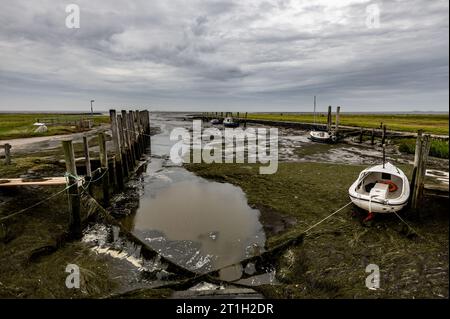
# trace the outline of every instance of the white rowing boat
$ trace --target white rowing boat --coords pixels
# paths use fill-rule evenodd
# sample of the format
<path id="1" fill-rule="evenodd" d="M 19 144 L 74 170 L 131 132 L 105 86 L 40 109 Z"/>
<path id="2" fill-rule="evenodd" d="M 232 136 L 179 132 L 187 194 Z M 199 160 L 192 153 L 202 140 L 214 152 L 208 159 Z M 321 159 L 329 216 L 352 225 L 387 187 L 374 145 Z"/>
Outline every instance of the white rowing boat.
<path id="1" fill-rule="evenodd" d="M 391 213 L 399 211 L 407 205 L 410 194 L 410 187 L 408 179 L 402 170 L 401 170 L 389 162 L 384 164 L 371 167 L 362 171 L 356 181 L 349 187 L 349 195 L 353 203 L 357 206 L 371 213 Z"/>

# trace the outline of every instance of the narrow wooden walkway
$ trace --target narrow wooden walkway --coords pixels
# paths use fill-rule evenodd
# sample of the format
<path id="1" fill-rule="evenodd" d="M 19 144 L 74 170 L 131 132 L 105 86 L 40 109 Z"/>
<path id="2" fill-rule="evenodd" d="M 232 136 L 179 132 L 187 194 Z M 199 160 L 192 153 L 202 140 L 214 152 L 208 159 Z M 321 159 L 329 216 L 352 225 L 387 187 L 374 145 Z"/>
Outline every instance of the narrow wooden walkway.
<path id="1" fill-rule="evenodd" d="M 66 178 L 64 177 L 47 177 L 49 178 L 34 179 L 36 180 L 30 179 L 17 178 L 1 179 L 0 177 L 0 187 L 7 187 L 28 186 L 34 185 L 43 186 L 66 185 Z"/>

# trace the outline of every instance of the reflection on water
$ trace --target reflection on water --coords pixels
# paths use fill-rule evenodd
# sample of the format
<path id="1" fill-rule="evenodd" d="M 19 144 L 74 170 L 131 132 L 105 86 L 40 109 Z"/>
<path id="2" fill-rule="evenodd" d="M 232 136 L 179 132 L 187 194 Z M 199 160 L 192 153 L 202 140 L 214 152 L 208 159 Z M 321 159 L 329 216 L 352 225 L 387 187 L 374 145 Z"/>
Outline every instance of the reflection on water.
<path id="1" fill-rule="evenodd" d="M 265 241 L 265 237 L 259 219 L 259 212 L 248 207 L 244 193 L 238 188 L 232 185 L 198 180 L 194 179 L 173 183 L 153 196 L 141 197 L 140 207 L 133 219 L 131 226 L 133 231 L 156 248 L 160 249 L 164 255 L 168 255 L 192 269 L 206 268 L 208 270 L 215 269 L 235 263 L 246 257 L 260 253 Z"/>
<path id="2" fill-rule="evenodd" d="M 208 181 L 198 177 L 181 167 L 172 167 L 165 158 L 169 153 L 174 142 L 169 140 L 170 130 L 176 126 L 185 126 L 190 124 L 182 121 L 169 121 L 165 119 L 159 123 L 155 123 L 161 127 L 161 133 L 152 138 L 152 154 L 157 156 L 152 158 L 144 175 L 145 192 L 140 199 L 139 207 L 135 214 L 124 219 L 123 224 L 151 246 L 166 257 L 192 270 L 203 272 L 221 268 L 238 262 L 247 257 L 257 255 L 262 252 L 265 242 L 265 235 L 259 220 L 259 211 L 248 207 L 245 195 L 241 189 L 233 185 Z M 156 118 L 152 123 L 159 122 Z"/>

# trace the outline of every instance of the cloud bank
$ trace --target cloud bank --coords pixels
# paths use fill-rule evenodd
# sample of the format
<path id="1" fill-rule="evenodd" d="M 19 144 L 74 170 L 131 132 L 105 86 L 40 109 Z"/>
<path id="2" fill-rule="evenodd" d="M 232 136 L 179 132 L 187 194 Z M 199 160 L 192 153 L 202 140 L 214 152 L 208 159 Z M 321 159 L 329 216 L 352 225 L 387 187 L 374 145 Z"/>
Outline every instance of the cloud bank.
<path id="1" fill-rule="evenodd" d="M 157 110 L 254 111 L 311 111 L 313 96 L 318 95 L 319 107 L 325 109 L 327 105 L 341 105 L 344 111 L 446 111 L 448 106 L 449 64 L 449 2 L 442 0 L 398 0 L 380 1 L 358 0 L 319 0 L 313 1 L 291 0 L 244 1 L 226 0 L 185 0 L 75 1 L 71 2 L 44 0 L 34 1 L 6 0 L 0 13 L 0 111 L 19 110 L 89 110 L 91 98 L 98 109 L 129 106 L 146 107 Z M 76 3 L 80 9 L 80 29 L 68 29 L 65 24 L 66 5 Z M 375 5 L 380 11 L 378 28 L 368 23 L 368 9 Z"/>

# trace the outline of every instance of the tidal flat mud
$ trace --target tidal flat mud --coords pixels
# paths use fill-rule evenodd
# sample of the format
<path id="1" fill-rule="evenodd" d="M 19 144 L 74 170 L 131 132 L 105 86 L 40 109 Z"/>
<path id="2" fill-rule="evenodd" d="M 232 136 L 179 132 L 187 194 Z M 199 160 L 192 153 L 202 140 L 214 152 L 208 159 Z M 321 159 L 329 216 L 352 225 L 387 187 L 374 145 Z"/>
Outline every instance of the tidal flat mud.
<path id="1" fill-rule="evenodd" d="M 306 137 L 306 132 L 280 128 L 279 144 L 280 162 L 276 175 L 260 175 L 256 164 L 202 164 L 174 165 L 168 157 L 171 143 L 167 136 L 172 128 L 191 125 L 181 117 L 164 114 L 154 114 L 151 121 L 156 129 L 152 138 L 152 152 L 141 172 L 130 180 L 124 193 L 117 195 L 108 211 L 121 226 L 142 242 L 170 260 L 199 273 L 216 270 L 227 264 L 236 264 L 221 272 L 223 277 L 233 283 L 220 282 L 220 275 L 195 282 L 168 271 L 168 265 L 158 259 L 146 257 L 140 244 L 123 235 L 115 226 L 95 215 L 86 220 L 83 240 L 74 242 L 67 239 L 67 197 L 63 195 L 1 225 L 0 236 L 0 297 L 17 298 L 37 297 L 60 298 L 74 297 L 151 298 L 166 298 L 176 295 L 178 291 L 191 291 L 189 296 L 194 296 L 197 289 L 210 291 L 249 286 L 261 296 L 282 298 L 448 298 L 448 199 L 426 199 L 419 215 L 406 211 L 400 214 L 412 228 L 408 227 L 393 215 L 379 216 L 369 225 L 362 223 L 364 215 L 350 207 L 307 233 L 303 241 L 289 247 L 269 261 L 267 270 L 257 272 L 250 266 L 240 269 L 238 260 L 262 253 L 300 234 L 306 229 L 348 202 L 347 189 L 362 169 L 381 160 L 381 149 L 364 143 L 360 145 L 351 140 L 335 145 L 312 144 Z M 13 166 L 7 169 L 0 165 L 0 177 L 18 177 L 30 170 L 46 176 L 62 175 L 65 171 L 60 149 L 51 148 L 40 151 L 34 148 L 29 156 L 25 150 L 14 159 Z M 0 191 L 0 218 L 36 202 L 59 190 L 55 188 L 28 187 L 12 191 Z M 84 289 L 70 290 L 65 287 L 65 266 L 70 263 L 80 264 Z M 431 158 L 429 178 L 439 184 L 448 185 L 448 170 L 443 170 L 447 160 Z M 370 290 L 365 286 L 366 266 L 371 263 L 379 265 L 381 273 L 380 290 Z M 394 145 L 389 145 L 388 158 L 410 175 L 412 157 L 398 152 Z"/>

